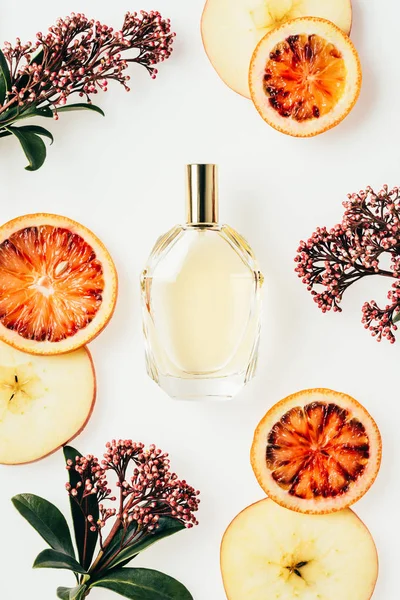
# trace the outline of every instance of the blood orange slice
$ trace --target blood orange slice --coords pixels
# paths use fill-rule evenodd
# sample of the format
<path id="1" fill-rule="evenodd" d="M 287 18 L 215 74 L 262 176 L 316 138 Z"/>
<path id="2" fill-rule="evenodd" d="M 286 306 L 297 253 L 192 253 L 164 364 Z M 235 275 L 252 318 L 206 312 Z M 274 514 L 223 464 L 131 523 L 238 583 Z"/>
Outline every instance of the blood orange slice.
<path id="1" fill-rule="evenodd" d="M 0 227 L 0 339 L 20 350 L 35 354 L 48 355 L 69 352 L 90 342 L 107 324 L 115 307 L 117 292 L 117 274 L 111 258 L 106 248 L 93 233 L 80 224 L 65 217 L 46 214 L 32 214 L 15 219 Z"/>
<path id="2" fill-rule="evenodd" d="M 256 429 L 251 452 L 251 463 L 259 483 L 270 498 L 286 508 L 305 513 L 326 513 L 341 510 L 351 505 L 363 496 L 374 482 L 380 467 L 381 455 L 381 438 L 377 425 L 364 407 L 348 395 L 325 389 L 304 390 L 288 397 L 278 403 L 268 411 Z"/>
<path id="3" fill-rule="evenodd" d="M 318 18 L 306 17 L 293 20 L 267 34 L 259 43 L 252 57 L 249 74 L 249 82 L 252 100 L 263 119 L 274 128 L 284 133 L 297 137 L 308 137 L 317 135 L 335 126 L 345 118 L 354 106 L 359 96 L 362 78 L 360 61 L 356 50 L 349 37 L 330 21 Z"/>

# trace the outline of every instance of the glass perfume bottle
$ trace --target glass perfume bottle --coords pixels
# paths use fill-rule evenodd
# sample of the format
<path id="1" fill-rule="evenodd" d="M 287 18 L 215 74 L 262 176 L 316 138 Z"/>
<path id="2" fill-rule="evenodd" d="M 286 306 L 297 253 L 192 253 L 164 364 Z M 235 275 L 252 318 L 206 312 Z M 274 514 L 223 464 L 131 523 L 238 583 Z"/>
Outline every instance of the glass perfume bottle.
<path id="1" fill-rule="evenodd" d="M 187 189 L 187 217 L 185 225 L 178 225 L 158 239 L 142 275 L 141 281 L 147 372 L 171 397 L 189 399 L 213 397 L 223 399 L 233 397 L 254 375 L 257 363 L 260 327 L 261 297 L 260 290 L 263 279 L 252 251 L 247 242 L 231 227 L 218 224 L 217 166 L 209 164 L 187 165 L 186 177 Z"/>

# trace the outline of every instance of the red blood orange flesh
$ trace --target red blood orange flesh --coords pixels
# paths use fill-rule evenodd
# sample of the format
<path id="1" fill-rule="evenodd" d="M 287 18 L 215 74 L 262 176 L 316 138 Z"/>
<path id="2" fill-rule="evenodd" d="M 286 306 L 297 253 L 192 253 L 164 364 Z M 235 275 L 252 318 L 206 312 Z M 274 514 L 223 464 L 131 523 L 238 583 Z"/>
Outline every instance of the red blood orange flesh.
<path id="1" fill-rule="evenodd" d="M 329 21 L 317 18 L 307 17 L 290 21 L 267 34 L 259 43 L 253 54 L 249 74 L 249 82 L 252 99 L 256 108 L 264 120 L 278 131 L 297 137 L 311 137 L 324 132 L 340 123 L 351 111 L 359 96 L 362 78 L 360 59 L 352 42 L 339 28 Z"/>
<path id="2" fill-rule="evenodd" d="M 256 430 L 251 455 L 252 465 L 260 485 L 271 498 L 283 506 L 300 512 L 317 513 L 332 512 L 348 507 L 365 494 L 376 478 L 381 461 L 381 440 L 378 428 L 370 415 L 359 403 L 349 396 L 328 390 L 305 390 L 282 400 L 267 413 Z"/>
<path id="3" fill-rule="evenodd" d="M 317 35 L 297 35 L 288 36 L 283 42 L 276 45 L 271 52 L 265 68 L 264 81 L 265 92 L 269 97 L 270 104 L 282 117 L 290 117 L 300 122 L 319 117 L 328 113 L 333 109 L 344 93 L 346 78 L 346 66 L 342 54 L 334 44 Z"/>
<path id="4" fill-rule="evenodd" d="M 36 214 L 18 218 L 0 227 L 0 339 L 21 350 L 35 354 L 56 354 L 73 350 L 87 343 L 97 335 L 110 319 L 115 306 L 117 290 L 117 275 L 111 258 L 107 250 L 94 234 L 78 223 L 64 217 L 54 215 Z"/>

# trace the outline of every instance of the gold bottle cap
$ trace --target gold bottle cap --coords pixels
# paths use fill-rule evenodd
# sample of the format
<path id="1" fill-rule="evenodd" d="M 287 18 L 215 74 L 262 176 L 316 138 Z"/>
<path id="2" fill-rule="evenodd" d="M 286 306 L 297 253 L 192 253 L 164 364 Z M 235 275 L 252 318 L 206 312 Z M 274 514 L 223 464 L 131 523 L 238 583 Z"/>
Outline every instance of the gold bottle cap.
<path id="1" fill-rule="evenodd" d="M 210 225 L 218 223 L 218 194 L 217 165 L 213 164 L 191 164 L 186 166 L 186 187 L 187 209 L 187 224 L 208 224 Z"/>

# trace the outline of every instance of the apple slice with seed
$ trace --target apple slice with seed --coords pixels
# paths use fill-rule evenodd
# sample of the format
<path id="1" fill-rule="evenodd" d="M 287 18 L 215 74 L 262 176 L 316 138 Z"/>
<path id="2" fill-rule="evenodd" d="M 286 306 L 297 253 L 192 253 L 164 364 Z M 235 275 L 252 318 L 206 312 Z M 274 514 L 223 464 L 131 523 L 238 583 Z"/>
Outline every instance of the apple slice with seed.
<path id="1" fill-rule="evenodd" d="M 372 536 L 366 527 L 351 509 L 325 515 L 306 515 L 284 509 L 269 499 L 264 499 L 241 512 L 229 526 L 223 538 L 221 549 L 221 569 L 226 593 L 228 600 L 369 600 L 372 596 L 378 576 L 378 556 Z"/>
<path id="2" fill-rule="evenodd" d="M 250 98 L 248 78 L 250 64 L 253 53 L 260 40 L 268 33 L 290 20 L 301 17 L 317 17 L 327 19 L 331 21 L 347 34 L 351 31 L 352 11 L 351 0 L 207 0 L 202 17 L 201 29 L 204 47 L 211 63 L 223 81 L 233 90 L 246 97 Z"/>
<path id="3" fill-rule="evenodd" d="M 50 454 L 72 439 L 82 431 L 89 419 L 95 404 L 96 388 L 95 374 L 90 353 L 85 347 L 70 353 L 59 356 L 36 356 L 24 353 L 0 342 L 0 464 L 21 464 L 35 461 Z"/>

